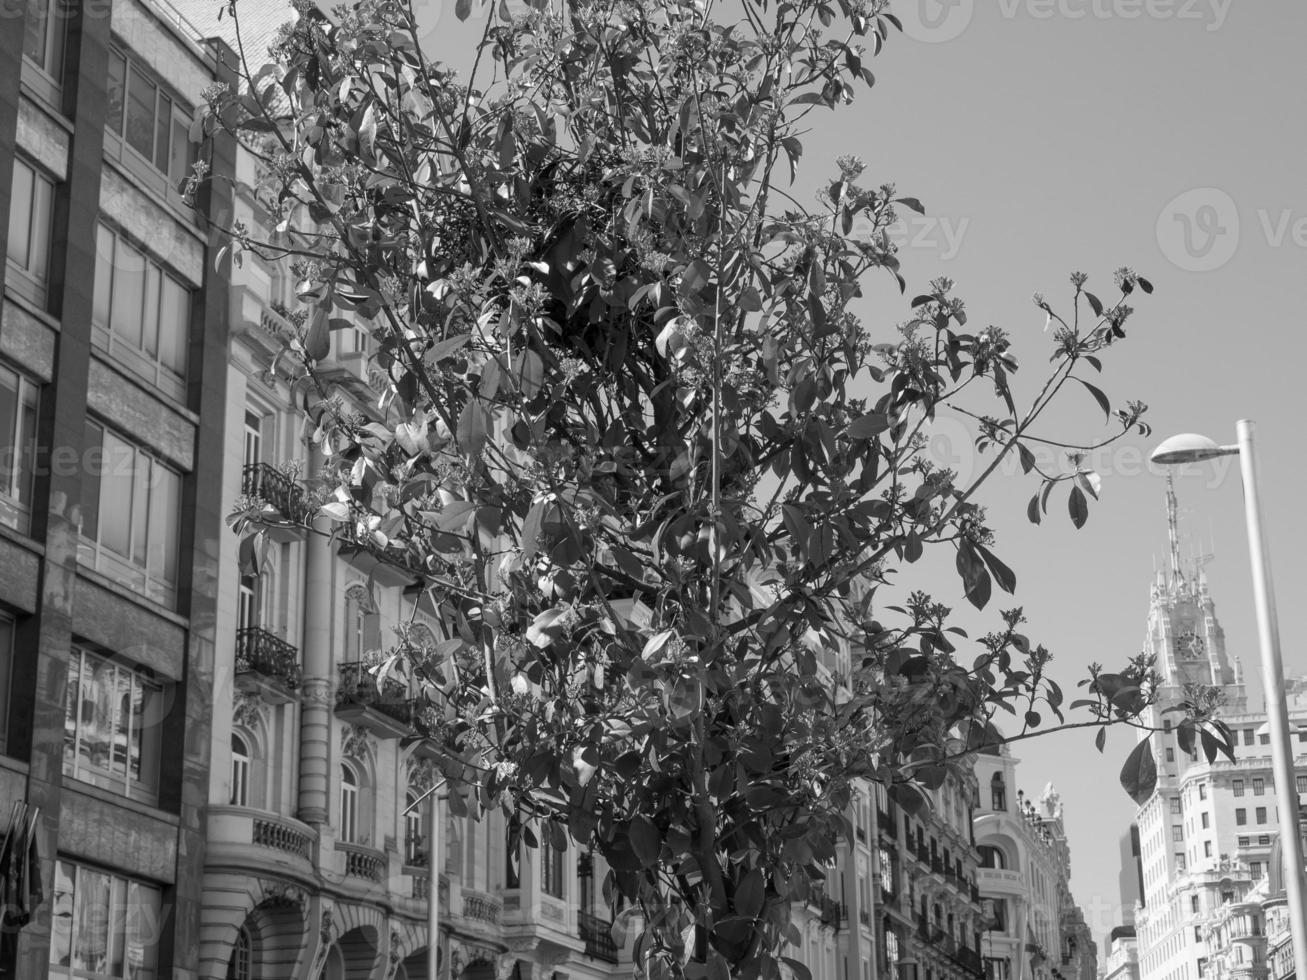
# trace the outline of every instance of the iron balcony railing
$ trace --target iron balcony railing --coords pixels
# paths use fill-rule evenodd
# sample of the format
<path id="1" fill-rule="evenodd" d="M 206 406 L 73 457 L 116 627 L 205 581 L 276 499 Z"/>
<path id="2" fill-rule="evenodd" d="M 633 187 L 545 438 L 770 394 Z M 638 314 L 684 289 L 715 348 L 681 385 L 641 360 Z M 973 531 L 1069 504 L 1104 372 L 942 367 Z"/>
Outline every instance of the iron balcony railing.
<path id="1" fill-rule="evenodd" d="M 278 510 L 286 520 L 294 524 L 307 525 L 312 518 L 302 490 L 289 476 L 267 463 L 259 462 L 244 465 L 242 472 L 242 492 L 247 496 L 260 498 Z"/>
<path id="2" fill-rule="evenodd" d="M 611 935 L 612 922 L 586 912 L 578 912 L 578 933 L 584 944 L 586 955 L 613 964 L 618 963 L 618 949 Z"/>
<path id="3" fill-rule="evenodd" d="M 237 630 L 235 668 L 237 673 L 255 672 L 280 681 L 291 689 L 299 688 L 301 677 L 299 653 L 296 647 L 266 630 L 259 627 L 245 627 Z"/>
<path id="4" fill-rule="evenodd" d="M 408 698 L 406 685 L 388 678 L 379 685 L 374 675 L 369 672 L 367 666 L 359 661 L 339 664 L 339 685 L 336 692 L 336 707 L 359 705 L 376 710 L 406 725 L 413 725 L 415 699 Z"/>

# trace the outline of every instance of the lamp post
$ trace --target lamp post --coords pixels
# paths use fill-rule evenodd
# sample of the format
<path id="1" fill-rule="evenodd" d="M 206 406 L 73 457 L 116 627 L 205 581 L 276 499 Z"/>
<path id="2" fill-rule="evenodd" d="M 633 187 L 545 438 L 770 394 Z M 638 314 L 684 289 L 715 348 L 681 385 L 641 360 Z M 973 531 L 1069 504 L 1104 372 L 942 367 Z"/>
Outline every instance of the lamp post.
<path id="1" fill-rule="evenodd" d="M 1307 980 L 1307 920 L 1304 916 L 1304 861 L 1301 841 L 1299 807 L 1282 666 L 1277 617 L 1268 544 L 1262 522 L 1255 443 L 1255 425 L 1250 419 L 1237 422 L 1237 444 L 1222 446 L 1205 437 L 1192 434 L 1177 435 L 1164 441 L 1151 455 L 1151 461 L 1160 465 L 1178 465 L 1229 455 L 1239 455 L 1244 495 L 1246 525 L 1249 545 L 1258 628 L 1265 701 L 1272 752 L 1273 775 L 1280 818 L 1281 842 L 1286 868 L 1284 874 L 1297 980 Z"/>
<path id="2" fill-rule="evenodd" d="M 442 778 L 434 782 L 429 790 L 405 808 L 405 815 L 430 797 L 427 862 L 428 866 L 428 919 L 427 980 L 438 980 L 439 956 L 439 860 L 443 853 L 438 791 L 446 784 L 447 780 Z"/>

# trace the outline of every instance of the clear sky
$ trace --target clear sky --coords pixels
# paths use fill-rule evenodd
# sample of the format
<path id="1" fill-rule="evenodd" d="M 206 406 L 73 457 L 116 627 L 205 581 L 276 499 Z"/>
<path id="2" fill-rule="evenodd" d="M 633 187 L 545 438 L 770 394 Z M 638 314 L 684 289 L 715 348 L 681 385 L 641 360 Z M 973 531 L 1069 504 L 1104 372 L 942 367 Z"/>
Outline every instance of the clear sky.
<path id="1" fill-rule="evenodd" d="M 1113 399 L 1147 401 L 1154 439 L 1133 438 L 1101 463 L 1103 494 L 1082 531 L 1074 531 L 1059 495 L 1050 521 L 1036 529 L 1025 520 L 1025 505 L 1035 485 L 1009 471 L 985 491 L 1003 558 L 1015 569 L 1031 636 L 1053 649 L 1058 682 L 1071 689 L 1092 660 L 1116 666 L 1141 649 L 1154 559 L 1163 560 L 1166 544 L 1164 481 L 1144 465 L 1148 450 L 1165 435 L 1192 430 L 1232 443 L 1236 419 L 1257 419 L 1287 673 L 1307 672 L 1300 636 L 1307 625 L 1307 530 L 1295 519 L 1307 472 L 1300 383 L 1307 284 L 1307 149 L 1301 45 L 1307 34 L 1307 5 L 1284 0 L 896 0 L 912 36 L 897 35 L 871 65 L 878 84 L 814 131 L 804 155 L 810 181 L 826 177 L 813 168 L 848 151 L 868 163 L 864 184 L 893 181 L 929 211 L 904 234 L 902 256 L 910 293 L 872 288 L 864 312 L 871 333 L 886 341 L 907 313 L 907 300 L 938 274 L 954 278 L 975 326 L 998 324 L 1013 334 L 1026 388 L 1042 377 L 1050 347 L 1032 292 L 1063 308 L 1069 272 L 1083 270 L 1102 299 L 1112 294 L 1111 273 L 1126 264 L 1153 281 L 1156 294 L 1138 298 L 1125 345 L 1110 352 L 1104 386 Z M 1091 731 L 1055 735 L 1016 746 L 1021 785 L 1036 796 L 1051 779 L 1063 797 L 1073 857 L 1073 889 L 1098 940 L 1119 920 L 1117 840 L 1134 812 L 1116 777 L 1135 734 L 1121 730 L 1098 756 Z M 1216 552 L 1208 573 L 1231 656 L 1242 658 L 1251 691 L 1261 691 L 1238 466 L 1188 471 L 1177 482 L 1182 522 L 1196 550 Z M 1102 413 L 1086 393 L 1070 391 L 1049 431 L 1088 440 L 1103 434 Z M 462 64 L 474 35 L 454 20 L 451 2 L 431 13 L 433 50 Z M 964 604 L 949 554 L 922 573 L 940 601 Z M 940 423 L 936 451 L 964 472 L 977 463 L 953 425 Z"/>

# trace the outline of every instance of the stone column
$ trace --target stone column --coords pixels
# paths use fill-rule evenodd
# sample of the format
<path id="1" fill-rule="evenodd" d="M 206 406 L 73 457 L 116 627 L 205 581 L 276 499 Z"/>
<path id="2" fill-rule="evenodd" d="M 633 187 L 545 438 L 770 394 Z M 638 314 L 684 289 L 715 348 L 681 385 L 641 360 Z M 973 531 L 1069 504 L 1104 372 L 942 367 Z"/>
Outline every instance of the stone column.
<path id="1" fill-rule="evenodd" d="M 319 518 L 308 536 L 303 610 L 302 689 L 298 818 L 320 829 L 328 821 L 331 753 L 331 718 L 336 680 L 333 675 L 332 624 L 335 612 L 332 596 L 334 549 L 327 536 L 329 522 Z M 315 445 L 310 451 L 308 474 L 310 479 L 316 478 L 323 466 L 323 454 Z"/>

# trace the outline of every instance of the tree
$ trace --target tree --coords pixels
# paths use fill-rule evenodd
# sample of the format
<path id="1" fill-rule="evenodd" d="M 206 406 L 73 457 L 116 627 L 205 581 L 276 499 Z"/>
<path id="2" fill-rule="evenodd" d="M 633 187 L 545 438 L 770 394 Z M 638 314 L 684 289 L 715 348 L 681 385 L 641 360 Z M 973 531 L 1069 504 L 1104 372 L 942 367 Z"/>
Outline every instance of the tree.
<path id="1" fill-rule="evenodd" d="M 305 15 L 278 40 L 275 64 L 244 71 L 242 92 L 214 92 L 192 127 L 197 138 L 228 129 L 262 159 L 269 234 L 236 226 L 221 260 L 256 251 L 294 269 L 302 311 L 279 368 L 318 381 L 336 329 L 364 325 L 385 387 L 373 412 L 322 393 L 304 412 L 327 465 L 308 479 L 315 506 L 336 537 L 420 577 L 448 632 L 434 647 L 404 635 L 376 671 L 418 679 L 446 719 L 455 808 L 503 806 L 526 843 L 594 846 L 614 870 L 605 886 L 644 913 L 635 960 L 649 978 L 778 978 L 794 900 L 803 900 L 850 829 L 845 815 L 859 779 L 883 782 L 910 809 L 968 752 L 998 743 L 997 712 L 1016 716 L 1008 741 L 1029 736 L 1050 716 L 1069 726 L 1135 721 L 1158 683 L 1147 659 L 1088 678 L 1087 720 L 1065 723 L 1062 692 L 1046 673 L 1050 654 L 1021 633 L 1021 609 L 1003 611 L 996 630 L 972 645 L 944 605 L 919 592 L 895 600 L 895 568 L 950 550 L 967 600 L 979 609 L 1017 583 L 996 552 L 978 489 L 1013 454 L 1036 485 L 1028 516 L 1039 524 L 1060 487 L 1077 528 L 1101 487 L 1079 447 L 1040 432 L 1038 422 L 1067 386 L 1084 388 L 1118 430 L 1098 446 L 1146 428 L 1137 401 L 1116 411 L 1092 378 L 1125 337 L 1130 297 L 1153 288 L 1128 268 L 1116 272 L 1117 299 L 1105 304 L 1075 274 L 1066 314 L 1036 296 L 1054 329 L 1049 377 L 1024 409 L 1011 385 L 1018 363 L 1002 328 L 973 329 L 948 280 L 933 282 L 883 343 L 859 319 L 860 282 L 873 273 L 903 278 L 889 232 L 900 210 L 922 208 L 889 185 L 865 186 L 858 161 L 841 157 L 811 210 L 792 199 L 807 117 L 851 102 L 897 22 L 881 0 L 743 0 L 726 13 L 703 1 L 535 0 L 528 8 L 488 7 L 474 76 L 465 84 L 422 52 L 408 0 L 364 0 L 329 20 Z M 969 417 L 987 467 L 967 485 L 928 460 L 923 431 L 941 411 Z M 230 520 L 254 565 L 272 509 L 247 499 Z M 1147 786 L 1148 742 L 1126 764 L 1136 793 Z M 1221 726 L 1196 708 L 1182 723 L 1220 743 Z M 1064 472 L 1038 462 L 1041 445 L 1068 449 L 1073 466 Z"/>

